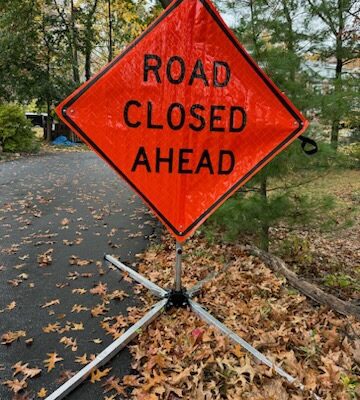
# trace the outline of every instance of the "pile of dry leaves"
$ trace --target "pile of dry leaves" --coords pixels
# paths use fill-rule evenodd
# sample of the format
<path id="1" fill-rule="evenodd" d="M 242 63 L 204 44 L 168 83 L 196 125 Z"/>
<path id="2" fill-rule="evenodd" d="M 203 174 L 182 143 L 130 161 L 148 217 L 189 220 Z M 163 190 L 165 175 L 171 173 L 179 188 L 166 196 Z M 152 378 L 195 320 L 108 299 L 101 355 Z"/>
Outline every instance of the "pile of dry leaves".
<path id="1" fill-rule="evenodd" d="M 210 273 L 218 272 L 215 278 L 206 285 L 196 301 L 203 305 L 216 317 L 292 375 L 297 377 L 307 390 L 303 391 L 290 385 L 275 373 L 259 363 L 239 346 L 235 346 L 188 310 L 179 309 L 165 313 L 140 335 L 137 343 L 131 346 L 131 352 L 134 358 L 133 365 L 138 374 L 123 378 L 121 394 L 137 400 L 176 399 L 260 399 L 273 400 L 315 398 L 314 394 L 323 399 L 352 399 L 360 395 L 359 379 L 360 367 L 360 323 L 351 318 L 340 317 L 329 310 L 313 305 L 304 297 L 287 286 L 284 280 L 276 276 L 259 260 L 244 254 L 236 246 L 210 245 L 197 236 L 185 245 L 184 270 L 184 285 L 189 287 Z M 166 238 L 162 246 L 154 246 L 141 256 L 139 271 L 163 287 L 171 287 L 175 260 L 172 240 Z M 144 291 L 139 288 L 147 309 L 155 300 Z M 111 387 L 115 377 L 111 377 L 104 386 L 111 393 L 121 393 Z M 125 386 L 133 388 L 130 395 Z"/>

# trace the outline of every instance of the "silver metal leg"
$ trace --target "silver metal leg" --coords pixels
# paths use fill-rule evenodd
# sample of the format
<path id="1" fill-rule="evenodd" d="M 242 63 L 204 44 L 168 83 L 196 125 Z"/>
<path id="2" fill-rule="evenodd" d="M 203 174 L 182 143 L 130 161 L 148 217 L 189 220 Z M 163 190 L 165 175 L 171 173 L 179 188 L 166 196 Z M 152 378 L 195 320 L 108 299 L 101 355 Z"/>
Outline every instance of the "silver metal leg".
<path id="1" fill-rule="evenodd" d="M 182 288 L 181 276 L 182 274 L 182 250 L 183 252 L 182 245 L 178 242 L 176 242 L 176 257 L 175 276 L 175 283 L 174 281 L 175 290 L 179 292 Z"/>
<path id="2" fill-rule="evenodd" d="M 209 274 L 203 279 L 198 282 L 194 286 L 187 290 L 187 293 L 190 298 L 195 297 L 201 290 L 204 285 L 214 279 L 219 275 L 225 272 L 230 266 L 230 264 L 228 264 L 223 267 L 220 271 L 216 272 L 216 271 Z"/>
<path id="3" fill-rule="evenodd" d="M 290 383 L 296 385 L 299 389 L 304 390 L 304 386 L 294 377 L 290 375 L 281 368 L 277 366 L 261 353 L 239 336 L 215 318 L 197 303 L 190 299 L 201 289 L 205 283 L 209 281 L 218 274 L 213 272 L 185 293 L 182 289 L 181 278 L 182 245 L 176 242 L 176 255 L 175 278 L 174 282 L 175 290 L 170 292 L 160 287 L 132 269 L 128 267 L 112 256 L 106 254 L 105 259 L 120 270 L 128 273 L 133 279 L 146 287 L 155 295 L 163 299 L 160 302 L 156 303 L 149 312 L 109 346 L 104 350 L 90 363 L 48 397 L 45 400 L 57 400 L 62 399 L 79 385 L 94 369 L 103 365 L 112 358 L 122 349 L 149 324 L 160 315 L 166 305 L 175 306 L 183 306 L 183 297 L 185 300 L 185 304 L 189 304 L 192 310 L 201 318 L 209 324 L 215 327 L 232 340 L 240 345 L 249 352 L 262 363 L 271 368 Z M 317 400 L 322 400 L 316 394 L 312 393 L 312 397 Z M 180 295 L 182 297 L 180 302 L 175 298 Z M 170 299 L 173 295 L 175 300 Z"/>
<path id="4" fill-rule="evenodd" d="M 237 344 L 239 344 L 248 351 L 261 362 L 269 367 L 273 369 L 280 375 L 285 378 L 288 382 L 293 383 L 296 379 L 287 373 L 281 368 L 275 365 L 266 357 L 243 339 L 228 328 L 209 313 L 204 309 L 197 303 L 192 300 L 189 300 L 190 305 L 192 310 L 199 316 L 209 324 L 215 327 Z"/>
<path id="5" fill-rule="evenodd" d="M 71 392 L 82 382 L 86 379 L 93 370 L 105 364 L 117 354 L 121 350 L 134 338 L 140 333 L 142 328 L 144 328 L 160 315 L 164 308 L 168 299 L 164 299 L 154 305 L 150 311 L 130 328 L 120 337 L 99 354 L 93 361 L 86 366 L 49 396 L 45 400 L 57 400 L 62 399 Z"/>
<path id="6" fill-rule="evenodd" d="M 105 260 L 106 260 L 112 264 L 118 269 L 128 273 L 133 279 L 144 286 L 148 289 L 156 296 L 160 298 L 164 298 L 167 294 L 168 292 L 159 286 L 149 280 L 131 268 L 122 263 L 118 260 L 110 255 L 105 255 Z"/>

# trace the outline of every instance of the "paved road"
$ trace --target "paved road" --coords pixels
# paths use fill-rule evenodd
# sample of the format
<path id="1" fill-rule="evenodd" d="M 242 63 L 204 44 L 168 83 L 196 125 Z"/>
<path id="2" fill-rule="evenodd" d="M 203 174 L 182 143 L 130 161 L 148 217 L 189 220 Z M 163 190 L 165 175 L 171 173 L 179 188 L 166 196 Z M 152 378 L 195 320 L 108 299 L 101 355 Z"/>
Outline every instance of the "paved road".
<path id="1" fill-rule="evenodd" d="M 122 280 L 119 273 L 95 264 L 102 261 L 104 253 L 115 254 L 130 265 L 135 262 L 135 254 L 144 250 L 154 230 L 155 222 L 149 214 L 140 199 L 95 155 L 89 152 L 70 153 L 66 152 L 23 159 L 0 164 L 0 311 L 0 336 L 9 331 L 26 331 L 26 337 L 6 346 L 0 344 L 0 381 L 12 379 L 11 366 L 20 361 L 29 363 L 29 367 L 43 368 L 40 377 L 28 380 L 28 391 L 34 396 L 40 388 L 45 387 L 49 394 L 59 385 L 57 381 L 64 370 L 77 371 L 80 366 L 74 362 L 76 356 L 99 352 L 113 340 L 99 325 L 103 317 L 92 318 L 89 311 L 71 313 L 74 304 L 79 304 L 90 309 L 101 302 L 99 297 L 88 293 L 82 295 L 71 292 L 77 288 L 90 289 L 100 281 L 108 284 L 109 290 L 124 289 L 130 296 L 124 300 L 110 305 L 110 310 L 105 316 L 126 315 L 127 307 L 135 305 L 137 301 L 130 284 Z M 72 399 L 104 399 L 100 384 L 86 383 L 67 398 Z M 47 334 L 42 331 L 43 326 L 57 322 L 64 326 L 67 321 L 84 324 L 85 330 L 67 332 L 62 335 L 56 332 Z M 120 376 L 131 372 L 129 353 L 125 350 L 119 354 L 111 364 L 113 374 Z M 52 352 L 57 352 L 64 360 L 56 364 L 56 368 L 47 374 L 42 361 Z M 74 352 L 58 342 L 64 334 L 77 339 L 78 349 Z M 39 266 L 38 256 L 53 248 L 49 265 Z M 69 264 L 69 260 L 73 255 L 82 260 L 93 260 L 90 264 L 83 266 Z M 12 395 L 4 385 L 0 385 L 0 400 L 11 399 Z M 44 303 L 58 299 L 60 303 L 42 309 Z M 17 306 L 12 310 L 5 307 L 15 301 Z M 26 345 L 25 340 L 33 337 L 33 345 Z M 96 338 L 102 338 L 101 345 L 91 341 Z"/>

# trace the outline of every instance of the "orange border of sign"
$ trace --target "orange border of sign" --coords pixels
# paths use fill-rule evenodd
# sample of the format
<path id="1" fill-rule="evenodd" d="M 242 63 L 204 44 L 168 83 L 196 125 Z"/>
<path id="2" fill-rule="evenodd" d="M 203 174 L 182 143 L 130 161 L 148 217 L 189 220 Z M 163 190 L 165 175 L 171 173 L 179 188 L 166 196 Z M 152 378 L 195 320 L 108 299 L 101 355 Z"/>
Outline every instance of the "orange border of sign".
<path id="1" fill-rule="evenodd" d="M 223 21 L 221 17 L 213 5 L 207 0 L 199 0 L 215 21 L 224 32 L 233 45 L 256 72 L 261 80 L 265 83 L 288 112 L 295 119 L 297 123 L 296 129 L 284 140 L 259 162 L 246 174 L 242 177 L 208 209 L 187 228 L 180 232 L 162 214 L 141 192 L 129 179 L 81 129 L 70 117 L 67 113 L 67 109 L 84 93 L 104 75 L 147 35 L 177 7 L 185 0 L 176 0 L 133 42 L 120 54 L 97 74 L 81 86 L 61 103 L 56 109 L 57 114 L 64 119 L 64 122 L 80 136 L 102 158 L 129 184 L 155 212 L 166 226 L 175 234 L 180 241 L 184 240 L 229 197 L 241 186 L 244 184 L 264 166 L 289 144 L 299 136 L 308 127 L 308 122 L 293 105 L 287 97 L 283 94 L 263 71 L 259 67 L 242 46 L 230 29 Z"/>

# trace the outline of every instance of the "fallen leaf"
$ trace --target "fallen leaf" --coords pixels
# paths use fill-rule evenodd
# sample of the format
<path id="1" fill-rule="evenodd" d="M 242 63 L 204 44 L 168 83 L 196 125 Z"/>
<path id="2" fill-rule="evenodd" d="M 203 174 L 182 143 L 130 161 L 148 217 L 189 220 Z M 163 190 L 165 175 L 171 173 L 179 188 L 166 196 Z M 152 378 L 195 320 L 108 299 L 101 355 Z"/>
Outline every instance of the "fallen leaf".
<path id="1" fill-rule="evenodd" d="M 53 249 L 50 249 L 43 253 L 38 255 L 37 260 L 39 264 L 40 267 L 45 267 L 51 264 L 52 263 L 52 259 Z"/>
<path id="2" fill-rule="evenodd" d="M 81 305 L 75 304 L 72 308 L 71 312 L 74 313 L 74 312 L 79 313 L 83 311 L 85 311 L 89 310 L 88 308 Z"/>
<path id="3" fill-rule="evenodd" d="M 3 382 L 2 384 L 6 386 L 12 391 L 15 393 L 15 394 L 24 389 L 27 387 L 27 383 L 25 379 L 25 378 L 21 380 L 21 381 L 17 379 L 13 380 L 8 380 Z"/>
<path id="4" fill-rule="evenodd" d="M 60 304 L 60 300 L 58 299 L 54 299 L 56 300 L 52 300 L 48 302 L 41 306 L 41 308 L 46 308 L 51 307 L 51 306 Z"/>
<path id="5" fill-rule="evenodd" d="M 91 361 L 87 359 L 87 354 L 85 354 L 87 353 L 83 354 L 83 356 L 77 356 L 75 360 L 75 362 L 80 364 L 82 365 L 86 365 Z"/>
<path id="6" fill-rule="evenodd" d="M 101 315 L 104 315 L 110 309 L 106 308 L 106 307 L 104 303 L 96 305 L 94 308 L 91 309 L 91 314 L 93 317 L 97 317 Z"/>
<path id="7" fill-rule="evenodd" d="M 42 329 L 44 333 L 49 333 L 58 331 L 60 327 L 60 324 L 57 322 L 53 323 L 49 323 L 45 328 L 44 326 Z"/>
<path id="8" fill-rule="evenodd" d="M 73 352 L 77 351 L 78 346 L 77 345 L 77 340 L 72 338 L 73 337 L 65 337 L 65 336 L 60 339 L 60 343 L 61 343 L 65 345 L 65 348 L 71 347 L 71 349 Z"/>
<path id="9" fill-rule="evenodd" d="M 63 358 L 57 356 L 59 355 L 55 352 L 53 353 L 48 353 L 46 354 L 50 357 L 48 359 L 44 360 L 44 364 L 47 369 L 47 372 L 49 372 L 53 369 L 55 368 L 55 363 L 56 363 L 63 360 Z"/>
<path id="10" fill-rule="evenodd" d="M 41 373 L 41 369 L 39 368 L 29 368 L 28 366 L 29 364 L 28 363 L 24 364 L 20 361 L 19 362 L 13 365 L 12 368 L 14 371 L 13 376 L 15 376 L 20 373 L 22 373 L 25 377 L 26 378 L 33 378 Z"/>
<path id="11" fill-rule="evenodd" d="M 21 331 L 13 331 L 15 332 L 9 331 L 1 336 L 1 344 L 8 345 L 6 344 L 10 344 L 13 342 L 17 340 L 21 337 L 25 337 L 27 332 L 19 330 Z"/>
<path id="12" fill-rule="evenodd" d="M 45 398 L 47 394 L 47 391 L 44 387 L 42 388 L 38 391 L 37 396 L 40 398 Z"/>
<path id="13" fill-rule="evenodd" d="M 94 383 L 99 381 L 104 377 L 108 375 L 112 368 L 107 368 L 102 371 L 99 369 L 93 370 L 91 373 L 91 377 L 90 379 L 91 383 Z"/>
<path id="14" fill-rule="evenodd" d="M 6 306 L 6 309 L 9 311 L 13 310 L 16 306 L 16 302 L 14 301 L 11 302 L 11 303 Z"/>

